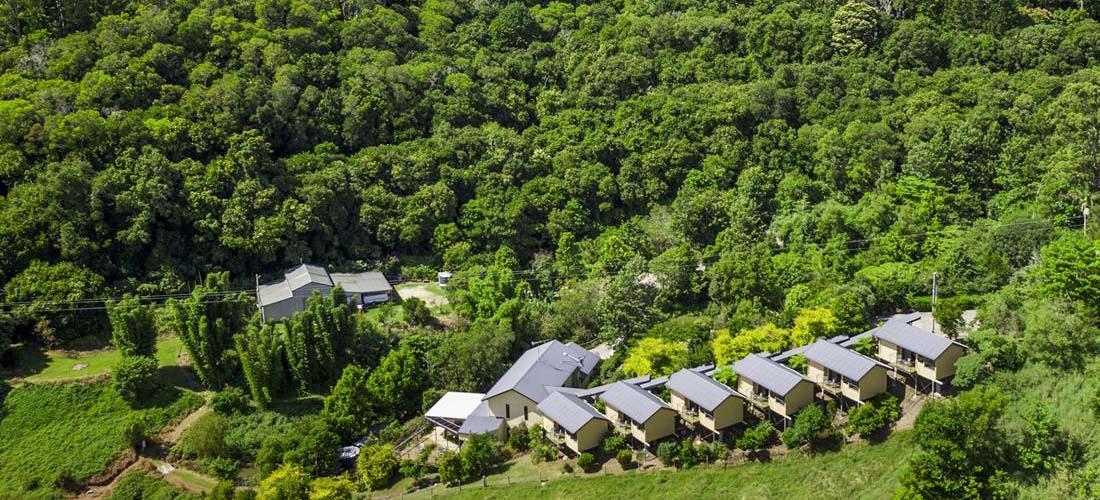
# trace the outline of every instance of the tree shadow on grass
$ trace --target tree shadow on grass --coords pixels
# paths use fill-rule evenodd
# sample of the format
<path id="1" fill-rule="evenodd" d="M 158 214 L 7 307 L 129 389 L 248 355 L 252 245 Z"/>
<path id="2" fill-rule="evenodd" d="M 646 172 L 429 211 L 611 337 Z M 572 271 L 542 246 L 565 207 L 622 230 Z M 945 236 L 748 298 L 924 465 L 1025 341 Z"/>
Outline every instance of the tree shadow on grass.
<path id="1" fill-rule="evenodd" d="M 835 452 L 840 450 L 844 442 L 844 437 L 839 433 L 834 432 L 826 436 L 816 439 L 811 445 L 811 452 L 816 453 Z"/>
<path id="2" fill-rule="evenodd" d="M 187 389 L 198 392 L 203 390 L 201 383 L 192 368 L 173 365 L 171 366 L 163 366 L 158 368 L 158 377 L 161 383 L 173 387 L 178 387 Z"/>
<path id="3" fill-rule="evenodd" d="M 28 377 L 42 372 L 48 365 L 49 359 L 44 348 L 38 345 L 25 342 L 14 345 L 0 357 L 0 374 L 4 377 Z"/>

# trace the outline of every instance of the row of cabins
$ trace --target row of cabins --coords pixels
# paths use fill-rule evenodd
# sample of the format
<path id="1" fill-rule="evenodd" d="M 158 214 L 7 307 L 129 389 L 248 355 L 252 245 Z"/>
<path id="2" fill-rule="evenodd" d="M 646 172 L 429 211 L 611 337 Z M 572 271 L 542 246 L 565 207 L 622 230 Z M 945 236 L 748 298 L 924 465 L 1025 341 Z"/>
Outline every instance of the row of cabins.
<path id="1" fill-rule="evenodd" d="M 550 341 L 526 351 L 487 393 L 448 393 L 426 413 L 427 419 L 459 438 L 488 431 L 504 437 L 507 428 L 522 424 L 532 427 L 541 426 L 552 440 L 576 454 L 598 446 L 605 433 L 614 428 L 647 447 L 676 433 L 678 419 L 694 427 L 718 434 L 744 421 L 747 404 L 764 414 L 788 422 L 798 411 L 814 403 L 817 388 L 831 395 L 861 404 L 887 391 L 889 372 L 900 370 L 915 377 L 924 377 L 937 384 L 953 375 L 955 362 L 964 352 L 962 345 L 895 319 L 859 336 L 828 339 L 775 356 L 751 354 L 731 365 L 739 377 L 735 389 L 713 379 L 714 366 L 684 369 L 662 378 L 639 377 L 590 388 L 583 388 L 600 363 L 599 357 L 576 344 Z M 877 360 L 849 348 L 868 334 L 878 341 Z M 794 354 L 802 354 L 808 363 L 805 376 L 783 363 Z M 669 390 L 669 403 L 650 391 L 663 387 Z"/>

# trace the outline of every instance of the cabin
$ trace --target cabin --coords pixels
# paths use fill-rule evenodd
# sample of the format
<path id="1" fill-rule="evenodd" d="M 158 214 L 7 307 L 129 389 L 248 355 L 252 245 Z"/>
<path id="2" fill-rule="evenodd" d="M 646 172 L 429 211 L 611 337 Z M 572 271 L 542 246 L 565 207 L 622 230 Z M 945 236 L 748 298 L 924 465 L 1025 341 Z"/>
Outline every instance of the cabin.
<path id="1" fill-rule="evenodd" d="M 303 264 L 283 274 L 284 279 L 275 283 L 257 286 L 256 295 L 257 303 L 264 321 L 274 321 L 292 316 L 306 309 L 306 301 L 315 292 L 328 296 L 336 286 L 340 287 L 349 306 L 361 309 L 366 306 L 383 303 L 390 300 L 393 288 L 381 272 L 340 273 L 330 273 L 323 267 L 307 264 Z"/>
<path id="2" fill-rule="evenodd" d="M 887 366 L 871 358 L 826 340 L 819 340 L 802 350 L 807 363 L 807 377 L 825 391 L 858 403 L 863 403 L 878 395 L 887 392 Z"/>
<path id="3" fill-rule="evenodd" d="M 539 403 L 537 408 L 542 417 L 542 425 L 548 437 L 556 440 L 558 444 L 578 454 L 598 446 L 610 426 L 610 420 L 589 403 L 572 394 L 565 392 L 554 392 Z"/>
<path id="4" fill-rule="evenodd" d="M 677 412 L 665 402 L 648 391 L 636 385 L 620 381 L 610 385 L 599 397 L 601 402 L 605 405 L 605 414 L 614 425 L 645 446 L 649 446 L 661 439 L 675 434 Z"/>
<path id="5" fill-rule="evenodd" d="M 965 346 L 946 337 L 929 332 L 898 320 L 890 320 L 871 331 L 878 344 L 877 357 L 898 370 L 932 381 L 933 388 L 955 374 L 956 363 L 965 353 Z"/>
<path id="6" fill-rule="evenodd" d="M 695 423 L 711 432 L 718 433 L 743 421 L 743 417 L 745 396 L 704 374 L 692 369 L 683 369 L 670 376 L 666 385 L 671 392 L 671 405 L 680 414 L 682 421 Z"/>
<path id="7" fill-rule="evenodd" d="M 446 392 L 425 414 L 425 419 L 436 427 L 435 433 L 438 437 L 454 440 L 460 440 L 476 434 L 492 433 L 502 440 L 505 438 L 506 427 L 503 419 L 489 415 L 487 406 L 483 402 L 484 394 L 463 392 Z"/>
<path id="8" fill-rule="evenodd" d="M 733 364 L 732 368 L 739 376 L 737 389 L 740 393 L 748 395 L 749 402 L 761 410 L 772 413 L 788 420 L 801 409 L 813 403 L 814 399 L 814 388 L 811 382 L 793 369 L 758 354 L 751 354 Z"/>
<path id="9" fill-rule="evenodd" d="M 509 427 L 525 424 L 529 427 L 541 424 L 541 415 L 536 406 L 560 387 L 583 387 L 601 362 L 598 356 L 574 343 L 564 344 L 554 339 L 527 350 L 498 380 L 482 399 L 487 403 L 489 415 L 503 418 Z"/>

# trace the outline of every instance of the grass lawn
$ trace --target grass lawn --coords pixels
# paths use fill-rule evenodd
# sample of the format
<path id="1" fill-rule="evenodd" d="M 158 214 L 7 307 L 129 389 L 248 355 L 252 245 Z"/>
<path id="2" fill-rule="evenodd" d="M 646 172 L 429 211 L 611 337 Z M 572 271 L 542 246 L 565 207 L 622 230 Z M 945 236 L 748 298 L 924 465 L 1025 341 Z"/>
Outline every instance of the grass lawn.
<path id="1" fill-rule="evenodd" d="M 507 471 L 488 478 L 489 488 L 482 488 L 480 483 L 465 486 L 462 490 L 436 488 L 435 495 L 446 495 L 456 498 L 505 498 L 512 499 L 535 498 L 567 499 L 576 498 L 620 498 L 637 500 L 647 498 L 766 498 L 873 499 L 890 498 L 896 488 L 898 473 L 914 450 L 908 432 L 897 432 L 883 443 L 871 445 L 850 445 L 838 451 L 812 455 L 799 455 L 766 463 L 757 462 L 725 468 L 715 467 L 700 467 L 683 471 L 631 472 L 619 475 L 595 475 L 583 478 L 563 476 L 560 463 L 548 464 L 543 473 L 550 476 L 545 486 L 540 486 L 530 467 L 540 467 L 521 459 Z M 507 487 L 503 473 L 511 476 L 513 482 L 529 481 Z M 430 497 L 429 491 L 419 491 L 415 497 Z"/>
<path id="2" fill-rule="evenodd" d="M 120 353 L 112 348 L 86 352 L 61 351 L 35 352 L 32 347 L 24 346 L 19 354 L 19 363 L 27 368 L 33 366 L 34 373 L 24 377 L 27 382 L 50 382 L 98 376 L 109 372 L 120 360 Z M 160 366 L 175 366 L 177 358 L 183 348 L 182 340 L 175 336 L 158 339 L 157 346 L 157 358 Z M 73 369 L 78 365 L 87 365 L 79 370 Z"/>
<path id="3" fill-rule="evenodd" d="M 139 472 L 130 472 L 119 481 L 111 497 L 121 499 L 130 499 L 137 498 L 167 500 L 198 499 L 202 497 L 178 489 L 156 475 Z"/>
<path id="4" fill-rule="evenodd" d="M 145 419 L 149 435 L 156 433 L 172 420 L 187 414 L 202 405 L 204 398 L 194 393 L 174 387 L 165 387 L 141 408 L 133 409 L 115 393 L 108 381 L 83 384 L 28 384 L 12 389 L 4 399 L 0 420 L 0 498 L 54 498 L 60 496 L 59 478 L 67 477 L 79 483 L 102 471 L 128 447 L 121 433 L 122 425 L 134 416 Z"/>
<path id="5" fill-rule="evenodd" d="M 199 475 L 187 470 L 176 469 L 167 475 L 166 479 L 169 483 L 183 485 L 188 491 L 201 491 L 207 494 L 214 489 L 218 484 L 218 480 L 208 477 Z"/>

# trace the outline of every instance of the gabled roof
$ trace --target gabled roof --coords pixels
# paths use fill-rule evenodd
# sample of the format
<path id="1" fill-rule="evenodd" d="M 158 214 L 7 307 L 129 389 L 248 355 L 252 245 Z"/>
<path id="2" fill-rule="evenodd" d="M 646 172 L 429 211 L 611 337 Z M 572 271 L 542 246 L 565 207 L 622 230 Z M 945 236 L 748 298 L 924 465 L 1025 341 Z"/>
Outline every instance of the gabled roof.
<path id="1" fill-rule="evenodd" d="M 392 291 L 392 287 L 382 272 L 372 271 L 358 273 L 331 273 L 330 276 L 333 283 L 340 286 L 345 292 L 352 293 L 380 293 Z"/>
<path id="2" fill-rule="evenodd" d="M 285 274 L 286 280 L 292 290 L 296 290 L 310 284 L 315 284 L 332 286 L 333 284 L 328 272 L 323 267 L 307 264 L 303 264 Z"/>
<path id="3" fill-rule="evenodd" d="M 741 376 L 766 388 L 772 392 L 784 397 L 802 381 L 806 380 L 802 375 L 787 367 L 757 354 L 751 354 L 733 364 L 733 370 Z"/>
<path id="4" fill-rule="evenodd" d="M 458 433 L 462 435 L 473 435 L 498 432 L 504 421 L 501 417 L 481 416 L 472 415 L 466 419 L 460 427 Z"/>
<path id="5" fill-rule="evenodd" d="M 826 340 L 819 340 L 805 349 L 804 355 L 807 360 L 818 364 L 847 378 L 858 382 L 877 365 L 882 365 L 871 358 Z"/>
<path id="6" fill-rule="evenodd" d="M 457 392 L 446 392 L 425 414 L 426 417 L 431 417 L 460 420 L 465 419 L 474 413 L 474 412 L 482 402 L 483 394 L 479 393 Z"/>
<path id="7" fill-rule="evenodd" d="M 931 359 L 937 359 L 953 344 L 958 344 L 945 337 L 912 326 L 902 321 L 894 320 L 890 320 L 873 330 L 874 337 L 881 339 Z"/>
<path id="8" fill-rule="evenodd" d="M 741 397 L 737 392 L 723 384 L 697 371 L 689 369 L 682 369 L 669 377 L 667 386 L 673 391 L 683 396 L 707 411 L 713 411 L 726 400 L 732 397 Z"/>
<path id="9" fill-rule="evenodd" d="M 257 288 L 257 297 L 260 304 L 264 306 L 270 305 L 293 297 L 292 289 L 284 279 L 283 281 L 268 285 L 262 285 Z"/>
<path id="10" fill-rule="evenodd" d="M 662 409 L 672 409 L 669 405 L 651 393 L 635 385 L 619 381 L 613 384 L 600 396 L 600 400 L 609 405 L 638 423 L 645 423 L 655 414 Z"/>
<path id="11" fill-rule="evenodd" d="M 538 404 L 551 392 L 547 388 L 562 386 L 577 369 L 586 376 L 592 372 L 600 360 L 597 356 L 574 343 L 563 344 L 555 339 L 526 351 L 489 390 L 484 399 L 490 398 L 513 389 Z"/>
<path id="12" fill-rule="evenodd" d="M 540 414 L 556 423 L 570 433 L 575 433 L 585 425 L 594 419 L 608 420 L 608 419 L 592 406 L 575 395 L 563 392 L 555 392 L 548 395 L 537 407 Z"/>

